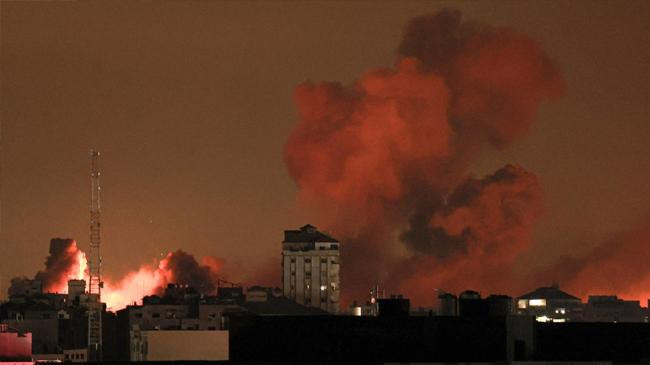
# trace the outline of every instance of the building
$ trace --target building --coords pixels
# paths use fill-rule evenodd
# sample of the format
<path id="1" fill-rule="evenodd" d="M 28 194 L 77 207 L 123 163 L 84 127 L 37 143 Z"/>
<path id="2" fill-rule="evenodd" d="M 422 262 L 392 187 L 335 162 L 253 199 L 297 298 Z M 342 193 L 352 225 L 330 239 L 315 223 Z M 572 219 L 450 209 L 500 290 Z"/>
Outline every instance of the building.
<path id="1" fill-rule="evenodd" d="M 99 307 L 106 320 L 105 330 L 111 331 L 112 322 L 110 317 L 105 310 L 104 304 L 97 302 L 97 296 L 88 294 L 85 290 L 86 284 L 84 280 L 68 280 L 68 294 L 50 293 L 43 293 L 39 290 L 40 284 L 36 281 L 22 280 L 21 284 L 14 280 L 13 291 L 10 300 L 0 306 L 0 321 L 22 333 L 31 333 L 31 355 L 34 360 L 45 361 L 66 360 L 65 353 L 69 354 L 68 361 L 88 361 L 87 354 L 82 356 L 79 351 L 87 349 L 88 337 L 88 308 L 93 305 Z M 105 346 L 108 355 L 105 359 L 110 360 L 114 345 L 110 344 L 112 336 L 107 336 L 107 340 L 109 344 Z M 28 290 L 23 289 L 27 287 L 33 288 Z M 113 335 L 114 331 L 108 334 Z"/>
<path id="2" fill-rule="evenodd" d="M 79 349 L 68 349 L 63 351 L 63 357 L 65 362 L 84 363 L 89 361 L 88 356 L 88 348 L 81 348 Z"/>
<path id="3" fill-rule="evenodd" d="M 458 306 L 458 310 L 459 316 L 464 317 L 487 317 L 489 313 L 489 305 L 487 301 L 481 297 L 480 293 L 476 291 L 470 290 L 466 290 L 459 294 Z"/>
<path id="4" fill-rule="evenodd" d="M 282 271 L 283 295 L 304 306 L 320 308 L 331 313 L 338 313 L 340 301 L 340 244 L 338 240 L 318 231 L 315 227 L 308 224 L 297 230 L 284 230 L 284 236 L 282 256 Z"/>
<path id="5" fill-rule="evenodd" d="M 131 341 L 130 361 L 229 361 L 229 336 L 228 331 L 221 330 L 213 331 L 207 331 L 197 330 L 193 331 L 173 330 L 141 330 L 136 327 L 130 331 Z"/>
<path id="6" fill-rule="evenodd" d="M 379 300 L 386 298 L 385 289 L 381 289 L 379 285 L 375 285 L 370 291 L 368 300 L 364 304 L 363 302 L 359 303 L 355 301 L 349 306 L 348 310 L 348 314 L 356 316 L 377 316 L 379 313 Z"/>
<path id="7" fill-rule="evenodd" d="M 618 298 L 616 295 L 598 295 L 594 296 L 589 296 L 587 304 L 585 306 L 583 317 L 584 321 L 595 322 L 645 322 L 645 313 L 640 305 L 640 301 L 629 301 Z"/>
<path id="8" fill-rule="evenodd" d="M 458 297 L 450 293 L 445 292 L 441 292 L 438 296 L 438 315 L 443 316 L 458 316 Z"/>
<path id="9" fill-rule="evenodd" d="M 20 332 L 10 328 L 7 324 L 0 324 L 0 362 L 26 361 L 30 361 L 32 357 L 32 334 L 30 333 Z"/>
<path id="10" fill-rule="evenodd" d="M 538 324 L 532 318 L 519 316 L 473 318 L 424 316 L 420 317 L 400 316 L 380 316 L 232 316 L 230 330 L 230 361 L 237 362 L 309 362 L 329 363 L 342 362 L 379 363 L 398 362 L 461 363 L 482 362 L 505 363 L 506 359 L 519 360 L 528 360 L 532 358 L 534 347 L 534 326 Z"/>
<path id="11" fill-rule="evenodd" d="M 26 278 L 15 278 L 11 280 L 11 285 L 8 290 L 9 297 L 11 298 L 30 297 L 42 293 L 42 282 L 39 280 L 34 280 Z"/>
<path id="12" fill-rule="evenodd" d="M 389 298 L 382 298 L 377 300 L 378 306 L 378 316 L 383 317 L 408 317 L 410 314 L 410 303 L 409 299 L 405 298 L 400 294 L 396 294 L 398 295 L 393 295 Z"/>
<path id="13" fill-rule="evenodd" d="M 558 285 L 554 285 L 549 287 L 541 287 L 529 293 L 523 295 L 517 298 L 517 313 L 523 315 L 528 315 L 535 316 L 538 322 L 555 322 L 578 321 L 582 320 L 583 309 L 583 305 L 580 299 L 559 289 Z"/>

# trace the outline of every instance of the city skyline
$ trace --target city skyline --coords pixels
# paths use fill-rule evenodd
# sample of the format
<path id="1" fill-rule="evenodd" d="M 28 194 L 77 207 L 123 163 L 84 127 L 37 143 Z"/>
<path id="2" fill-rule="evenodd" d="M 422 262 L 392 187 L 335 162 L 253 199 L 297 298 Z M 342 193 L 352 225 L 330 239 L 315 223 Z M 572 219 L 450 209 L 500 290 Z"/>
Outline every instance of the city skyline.
<path id="1" fill-rule="evenodd" d="M 583 269 L 582 257 L 605 263 L 606 268 L 637 276 L 635 282 L 615 293 L 595 282 L 596 293 L 585 286 L 580 294 L 617 294 L 644 302 L 650 295 L 650 271 L 632 260 L 630 269 L 620 268 L 627 259 L 648 257 L 648 251 L 634 251 L 650 245 L 647 229 L 650 197 L 645 187 L 650 179 L 650 128 L 647 124 L 649 49 L 646 43 L 648 5 L 638 0 L 623 8 L 614 2 L 585 2 L 546 4 L 542 2 L 516 3 L 488 2 L 405 3 L 381 2 L 375 7 L 363 2 L 337 3 L 168 3 L 109 6 L 105 3 L 32 3 L 2 2 L 2 90 L 0 251 L 4 258 L 0 270 L 0 298 L 5 298 L 11 277 L 32 276 L 41 268 L 51 237 L 73 238 L 88 253 L 88 150 L 98 148 L 104 157 L 102 237 L 105 276 L 117 280 L 180 249 L 198 257 L 216 257 L 221 261 L 224 276 L 235 281 L 279 285 L 282 230 L 311 223 L 341 240 L 344 264 L 355 265 L 345 257 L 346 232 L 322 214 L 329 206 L 302 197 L 285 164 L 287 140 L 301 122 L 294 99 L 295 87 L 306 81 L 335 81 L 347 86 L 378 68 L 399 69 L 398 47 L 409 20 L 450 7 L 462 11 L 462 19 L 510 29 L 533 39 L 557 65 L 566 86 L 562 97 L 540 104 L 527 131 L 509 147 L 492 149 L 483 145 L 466 172 L 481 180 L 508 164 L 520 165 L 539 179 L 543 208 L 530 224 L 530 244 L 509 264 L 522 289 L 550 285 L 554 277 L 545 272 L 564 264 L 587 279 L 594 269 Z M 359 289 L 387 280 L 385 272 L 365 276 L 346 299 L 361 296 Z M 404 255 L 399 229 L 386 235 L 393 242 L 391 255 Z M 434 297 L 433 284 L 423 289 L 411 283 L 407 295 Z M 620 242 L 636 242 L 629 250 L 615 255 Z M 344 293 L 352 284 L 344 275 L 340 285 Z M 494 292 L 469 284 L 462 288 Z M 528 176 L 516 169 L 502 172 Z M 363 22 L 351 13 L 367 16 Z"/>

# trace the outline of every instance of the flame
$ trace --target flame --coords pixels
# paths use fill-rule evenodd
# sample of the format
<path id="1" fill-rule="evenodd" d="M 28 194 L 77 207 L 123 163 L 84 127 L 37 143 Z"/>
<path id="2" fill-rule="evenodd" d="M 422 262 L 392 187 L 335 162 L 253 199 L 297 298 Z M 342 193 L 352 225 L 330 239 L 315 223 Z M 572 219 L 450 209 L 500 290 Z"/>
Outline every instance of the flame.
<path id="1" fill-rule="evenodd" d="M 76 259 L 77 263 L 75 273 L 69 278 L 71 279 L 84 280 L 88 281 L 89 275 L 87 260 L 85 253 L 79 249 L 76 254 Z"/>
<path id="2" fill-rule="evenodd" d="M 102 296 L 102 300 L 107 304 L 107 308 L 117 310 L 134 303 L 140 303 L 143 296 L 155 294 L 168 283 L 168 277 L 164 265 L 164 260 L 161 260 L 157 268 L 150 265 L 143 265 L 136 271 L 131 272 L 117 281 L 105 280 Z"/>

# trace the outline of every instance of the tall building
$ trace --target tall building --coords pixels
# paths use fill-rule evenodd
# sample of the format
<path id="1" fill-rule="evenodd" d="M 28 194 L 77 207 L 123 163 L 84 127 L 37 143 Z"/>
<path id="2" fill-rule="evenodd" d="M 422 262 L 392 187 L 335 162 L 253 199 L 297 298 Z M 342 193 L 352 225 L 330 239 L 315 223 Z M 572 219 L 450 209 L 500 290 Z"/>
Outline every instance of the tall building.
<path id="1" fill-rule="evenodd" d="M 311 307 L 316 307 L 331 313 L 339 313 L 340 291 L 340 245 L 339 241 L 319 231 L 313 226 L 308 224 L 297 230 L 284 230 L 282 272 L 283 292 L 284 296 L 293 300 L 300 304 Z"/>

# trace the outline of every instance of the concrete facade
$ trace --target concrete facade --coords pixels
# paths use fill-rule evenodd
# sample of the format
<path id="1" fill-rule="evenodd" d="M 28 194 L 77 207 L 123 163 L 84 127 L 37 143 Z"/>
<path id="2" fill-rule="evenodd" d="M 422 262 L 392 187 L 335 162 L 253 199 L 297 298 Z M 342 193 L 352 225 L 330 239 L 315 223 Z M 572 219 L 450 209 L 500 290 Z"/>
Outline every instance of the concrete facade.
<path id="1" fill-rule="evenodd" d="M 7 361 L 12 361 L 27 360 L 31 359 L 32 353 L 32 333 L 19 333 L 13 329 L 11 332 L 6 324 L 0 324 L 0 362 Z"/>
<path id="2" fill-rule="evenodd" d="M 283 243 L 282 259 L 283 285 L 283 295 L 304 306 L 320 308 L 331 313 L 338 313 L 340 302 L 340 246 L 338 241 L 318 231 L 313 226 L 307 225 L 295 231 L 285 231 L 285 239 Z"/>
<path id="3" fill-rule="evenodd" d="M 229 336 L 228 331 L 179 331 L 175 330 L 165 331 L 144 331 L 136 328 L 131 331 L 131 352 L 130 361 L 224 361 L 229 360 Z"/>

